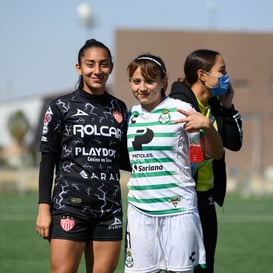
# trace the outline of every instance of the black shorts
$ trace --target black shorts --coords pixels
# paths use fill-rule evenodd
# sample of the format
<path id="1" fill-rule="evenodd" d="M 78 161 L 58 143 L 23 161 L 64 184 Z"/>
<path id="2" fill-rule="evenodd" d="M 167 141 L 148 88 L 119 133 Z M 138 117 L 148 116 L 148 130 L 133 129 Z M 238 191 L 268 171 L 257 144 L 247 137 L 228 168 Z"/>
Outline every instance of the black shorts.
<path id="1" fill-rule="evenodd" d="M 53 220 L 51 230 L 51 239 L 63 239 L 77 241 L 81 242 L 100 241 L 118 241 L 122 240 L 122 213 L 117 213 L 107 218 L 97 219 L 83 219 L 72 216 L 66 212 L 60 212 L 52 214 Z"/>

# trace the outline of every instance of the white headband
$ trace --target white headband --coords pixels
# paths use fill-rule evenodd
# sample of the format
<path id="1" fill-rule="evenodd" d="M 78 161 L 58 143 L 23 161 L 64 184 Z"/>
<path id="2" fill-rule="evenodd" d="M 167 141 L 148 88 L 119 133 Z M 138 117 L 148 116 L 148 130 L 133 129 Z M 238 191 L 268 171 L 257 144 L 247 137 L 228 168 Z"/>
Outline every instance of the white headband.
<path id="1" fill-rule="evenodd" d="M 160 66 L 160 67 L 165 75 L 166 73 L 165 69 L 160 62 L 155 59 L 151 57 L 145 56 L 141 56 L 143 57 L 139 57 L 135 60 L 149 60 L 155 63 L 159 66 Z"/>

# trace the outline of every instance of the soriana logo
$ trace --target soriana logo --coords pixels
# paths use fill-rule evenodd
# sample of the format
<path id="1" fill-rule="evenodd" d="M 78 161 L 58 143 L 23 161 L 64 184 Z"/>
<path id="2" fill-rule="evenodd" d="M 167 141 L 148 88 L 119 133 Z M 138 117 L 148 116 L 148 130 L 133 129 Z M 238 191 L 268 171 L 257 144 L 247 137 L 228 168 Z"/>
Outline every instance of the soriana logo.
<path id="1" fill-rule="evenodd" d="M 67 232 L 73 229 L 75 225 L 75 221 L 73 217 L 67 216 L 63 216 L 60 221 L 60 224 L 64 231 L 65 230 Z"/>

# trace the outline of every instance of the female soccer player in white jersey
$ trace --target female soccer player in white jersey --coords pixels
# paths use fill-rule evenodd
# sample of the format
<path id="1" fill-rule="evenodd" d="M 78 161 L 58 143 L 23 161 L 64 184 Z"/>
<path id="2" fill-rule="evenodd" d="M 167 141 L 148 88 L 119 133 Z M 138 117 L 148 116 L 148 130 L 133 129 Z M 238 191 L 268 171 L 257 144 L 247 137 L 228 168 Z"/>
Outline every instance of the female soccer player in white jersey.
<path id="1" fill-rule="evenodd" d="M 221 139 L 208 118 L 194 111 L 190 104 L 169 97 L 165 95 L 168 80 L 165 65 L 161 58 L 150 54 L 145 54 L 139 56 L 130 63 L 128 67 L 129 82 L 132 92 L 139 104 L 132 107 L 130 112 L 127 136 L 128 149 L 132 168 L 132 172 L 128 185 L 128 202 L 126 244 L 125 273 L 154 273 L 164 269 L 170 272 L 193 272 L 195 266 L 205 266 L 205 253 L 203 244 L 201 227 L 198 213 L 195 186 L 195 182 L 192 177 L 191 165 L 189 159 L 189 145 L 190 133 L 202 131 L 201 143 L 205 157 L 221 158 L 223 151 Z"/>

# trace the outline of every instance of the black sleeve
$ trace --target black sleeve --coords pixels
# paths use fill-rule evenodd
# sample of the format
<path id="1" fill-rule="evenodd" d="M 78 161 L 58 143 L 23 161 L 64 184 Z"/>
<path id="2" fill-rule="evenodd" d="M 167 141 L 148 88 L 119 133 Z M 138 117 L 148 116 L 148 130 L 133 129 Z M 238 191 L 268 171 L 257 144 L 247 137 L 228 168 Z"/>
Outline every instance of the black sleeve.
<path id="1" fill-rule="evenodd" d="M 242 118 L 239 112 L 233 106 L 229 109 L 227 109 L 223 108 L 223 121 L 222 136 L 224 147 L 225 147 L 233 151 L 239 151 L 242 146 L 243 137 L 242 122 Z"/>
<path id="2" fill-rule="evenodd" d="M 132 171 L 131 164 L 130 165 L 129 155 L 127 147 L 127 141 L 123 141 L 121 145 L 121 149 L 120 154 L 118 161 L 119 169 L 124 170 L 130 172 Z"/>
<path id="3" fill-rule="evenodd" d="M 51 195 L 53 180 L 55 164 L 56 164 L 56 155 L 53 153 L 48 153 L 42 152 L 41 155 L 40 167 L 39 172 L 39 188 L 38 186 L 39 192 L 39 196 L 38 203 L 46 203 L 51 204 Z"/>
<path id="4" fill-rule="evenodd" d="M 127 112 L 125 119 L 124 133 L 122 138 L 121 143 L 120 153 L 118 161 L 119 169 L 124 170 L 130 172 L 132 171 L 131 165 L 130 163 L 128 150 L 127 145 L 127 136 L 128 122 L 130 117 L 130 113 L 132 112 Z"/>

